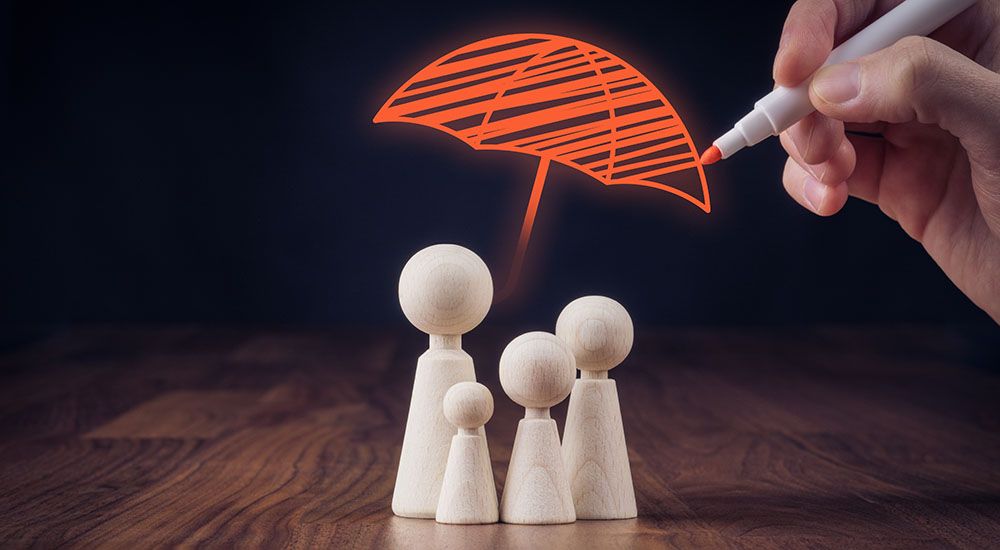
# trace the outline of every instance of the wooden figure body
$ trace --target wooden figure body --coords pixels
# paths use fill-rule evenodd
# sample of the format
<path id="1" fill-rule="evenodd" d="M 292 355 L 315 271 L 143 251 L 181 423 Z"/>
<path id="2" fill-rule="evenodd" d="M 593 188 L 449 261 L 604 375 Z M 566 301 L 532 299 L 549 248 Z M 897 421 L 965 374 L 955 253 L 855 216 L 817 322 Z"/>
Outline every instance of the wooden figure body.
<path id="1" fill-rule="evenodd" d="M 449 389 L 444 400 L 444 414 L 449 421 L 459 429 L 452 439 L 436 513 L 436 522 L 452 524 L 476 524 L 495 523 L 498 519 L 498 500 L 486 438 L 481 428 L 493 414 L 493 397 L 485 386 L 472 382 L 461 382 Z"/>
<path id="2" fill-rule="evenodd" d="M 485 316 L 492 302 L 493 288 L 491 276 L 485 263 L 471 251 L 455 245 L 435 245 L 422 250 L 411 258 L 402 271 L 399 286 L 400 304 L 408 320 L 420 330 L 430 335 L 430 348 L 418 360 L 392 502 L 392 510 L 396 515 L 415 518 L 434 518 L 452 439 L 457 429 L 444 417 L 443 402 L 447 391 L 456 383 L 476 380 L 472 358 L 461 347 L 461 335 L 475 328 Z M 486 435 L 481 426 L 477 432 Z"/>
<path id="3" fill-rule="evenodd" d="M 589 296 L 575 300 L 564 308 L 557 321 L 556 334 L 568 344 L 576 359 L 576 365 L 581 371 L 581 378 L 575 381 L 568 408 L 562 451 L 570 482 L 578 519 L 623 519 L 637 517 L 637 510 L 616 384 L 614 380 L 608 378 L 608 371 L 621 363 L 631 350 L 633 339 L 633 324 L 627 312 L 617 301 L 605 297 Z"/>
<path id="4" fill-rule="evenodd" d="M 503 389 L 513 401 L 526 408 L 525 418 L 519 421 L 500 505 L 500 520 L 507 523 L 530 524 L 558 524 L 575 522 L 576 516 L 569 484 L 562 458 L 556 422 L 549 415 L 550 408 L 564 400 L 571 390 L 575 374 L 574 358 L 566 343 L 549 333 L 531 332 L 515 338 L 505 349 L 500 360 L 500 378 Z"/>

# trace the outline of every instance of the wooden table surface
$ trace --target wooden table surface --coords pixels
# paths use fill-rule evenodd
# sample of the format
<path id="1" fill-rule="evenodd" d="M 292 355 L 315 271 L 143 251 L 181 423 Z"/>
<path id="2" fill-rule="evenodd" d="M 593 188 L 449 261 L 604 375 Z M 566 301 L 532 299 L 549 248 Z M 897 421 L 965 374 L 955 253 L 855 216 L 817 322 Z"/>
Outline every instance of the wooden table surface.
<path id="1" fill-rule="evenodd" d="M 359 331 L 178 328 L 97 328 L 65 330 L 7 350 L 0 355 L 0 547 L 73 545 L 136 548 L 172 545 L 365 548 L 536 547 L 542 548 L 629 547 L 998 547 L 1000 536 L 1000 329 L 886 328 L 662 329 L 639 332 L 631 358 L 611 374 L 618 382 L 639 510 L 639 519 L 607 522 L 584 521 L 562 526 L 449 526 L 391 516 L 390 501 L 415 363 L 426 341 L 409 328 Z M 487 427 L 498 489 L 502 487 L 519 411 L 500 390 L 496 368 L 500 350 L 516 331 L 484 328 L 465 337 L 465 346 L 477 362 L 478 377 L 494 392 L 497 413 Z M 566 403 L 552 411 L 562 427 Z"/>

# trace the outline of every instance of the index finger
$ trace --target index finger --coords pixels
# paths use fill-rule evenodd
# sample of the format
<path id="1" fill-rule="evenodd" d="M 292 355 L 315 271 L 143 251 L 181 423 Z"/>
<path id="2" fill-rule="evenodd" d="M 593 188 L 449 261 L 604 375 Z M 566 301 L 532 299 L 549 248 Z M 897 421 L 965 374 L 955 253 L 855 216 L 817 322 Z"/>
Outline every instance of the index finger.
<path id="1" fill-rule="evenodd" d="M 783 29 L 773 68 L 774 79 L 777 84 L 790 87 L 800 84 L 824 63 L 835 45 L 857 30 L 875 15 L 879 15 L 899 4 L 903 0 L 797 0 L 790 10 Z"/>

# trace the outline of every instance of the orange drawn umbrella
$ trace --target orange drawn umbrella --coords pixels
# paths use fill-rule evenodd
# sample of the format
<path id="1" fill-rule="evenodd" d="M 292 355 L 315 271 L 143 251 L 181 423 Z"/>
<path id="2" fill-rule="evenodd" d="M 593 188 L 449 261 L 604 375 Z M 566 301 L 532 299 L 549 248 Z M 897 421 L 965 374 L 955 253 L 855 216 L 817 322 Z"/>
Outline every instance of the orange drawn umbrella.
<path id="1" fill-rule="evenodd" d="M 559 36 L 539 34 L 515 34 L 480 40 L 447 54 L 415 74 L 392 95 L 374 117 L 374 122 L 404 122 L 428 126 L 451 134 L 477 150 L 502 150 L 534 155 L 540 159 L 510 274 L 499 297 L 508 296 L 518 281 L 550 162 L 556 161 L 591 176 L 606 185 L 629 184 L 657 188 L 686 199 L 708 213 L 711 208 L 704 172 L 692 139 L 678 115 L 662 93 L 638 71 L 618 57 L 585 42 Z M 670 173 L 696 169 L 701 183 L 700 198 L 667 183 Z"/>

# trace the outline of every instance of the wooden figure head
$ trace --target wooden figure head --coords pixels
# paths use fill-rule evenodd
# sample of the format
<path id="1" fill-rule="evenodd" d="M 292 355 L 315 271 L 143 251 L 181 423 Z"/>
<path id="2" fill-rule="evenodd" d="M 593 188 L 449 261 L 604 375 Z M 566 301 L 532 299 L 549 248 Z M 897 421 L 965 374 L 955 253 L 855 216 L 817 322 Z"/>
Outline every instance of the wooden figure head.
<path id="1" fill-rule="evenodd" d="M 511 341 L 504 350 L 500 359 L 500 379 L 503 389 L 512 400 L 528 409 L 547 409 L 564 400 L 572 390 L 575 377 L 575 359 L 568 345 L 553 334 L 542 332 L 530 332 L 517 337 Z"/>
<path id="2" fill-rule="evenodd" d="M 605 372 L 621 364 L 630 352 L 633 344 L 634 330 L 631 318 L 623 306 L 613 299 L 601 296 L 587 296 L 576 299 L 565 307 L 558 318 L 556 326 L 556 334 L 567 343 L 576 359 L 576 365 L 582 372 Z"/>
<path id="3" fill-rule="evenodd" d="M 491 306 L 493 295 L 493 282 L 488 267 L 475 253 L 463 247 L 450 244 L 441 244 L 428 247 L 416 253 L 403 268 L 399 283 L 399 294 L 400 304 L 405 315 L 412 324 L 423 332 L 434 335 L 461 335 L 475 328 L 485 317 Z"/>
<path id="4" fill-rule="evenodd" d="M 461 382 L 454 385 L 447 391 L 443 403 L 444 414 L 448 421 L 460 429 L 472 430 L 484 425 L 492 416 L 494 409 L 494 403 L 491 393 L 484 385 L 474 382 Z"/>

